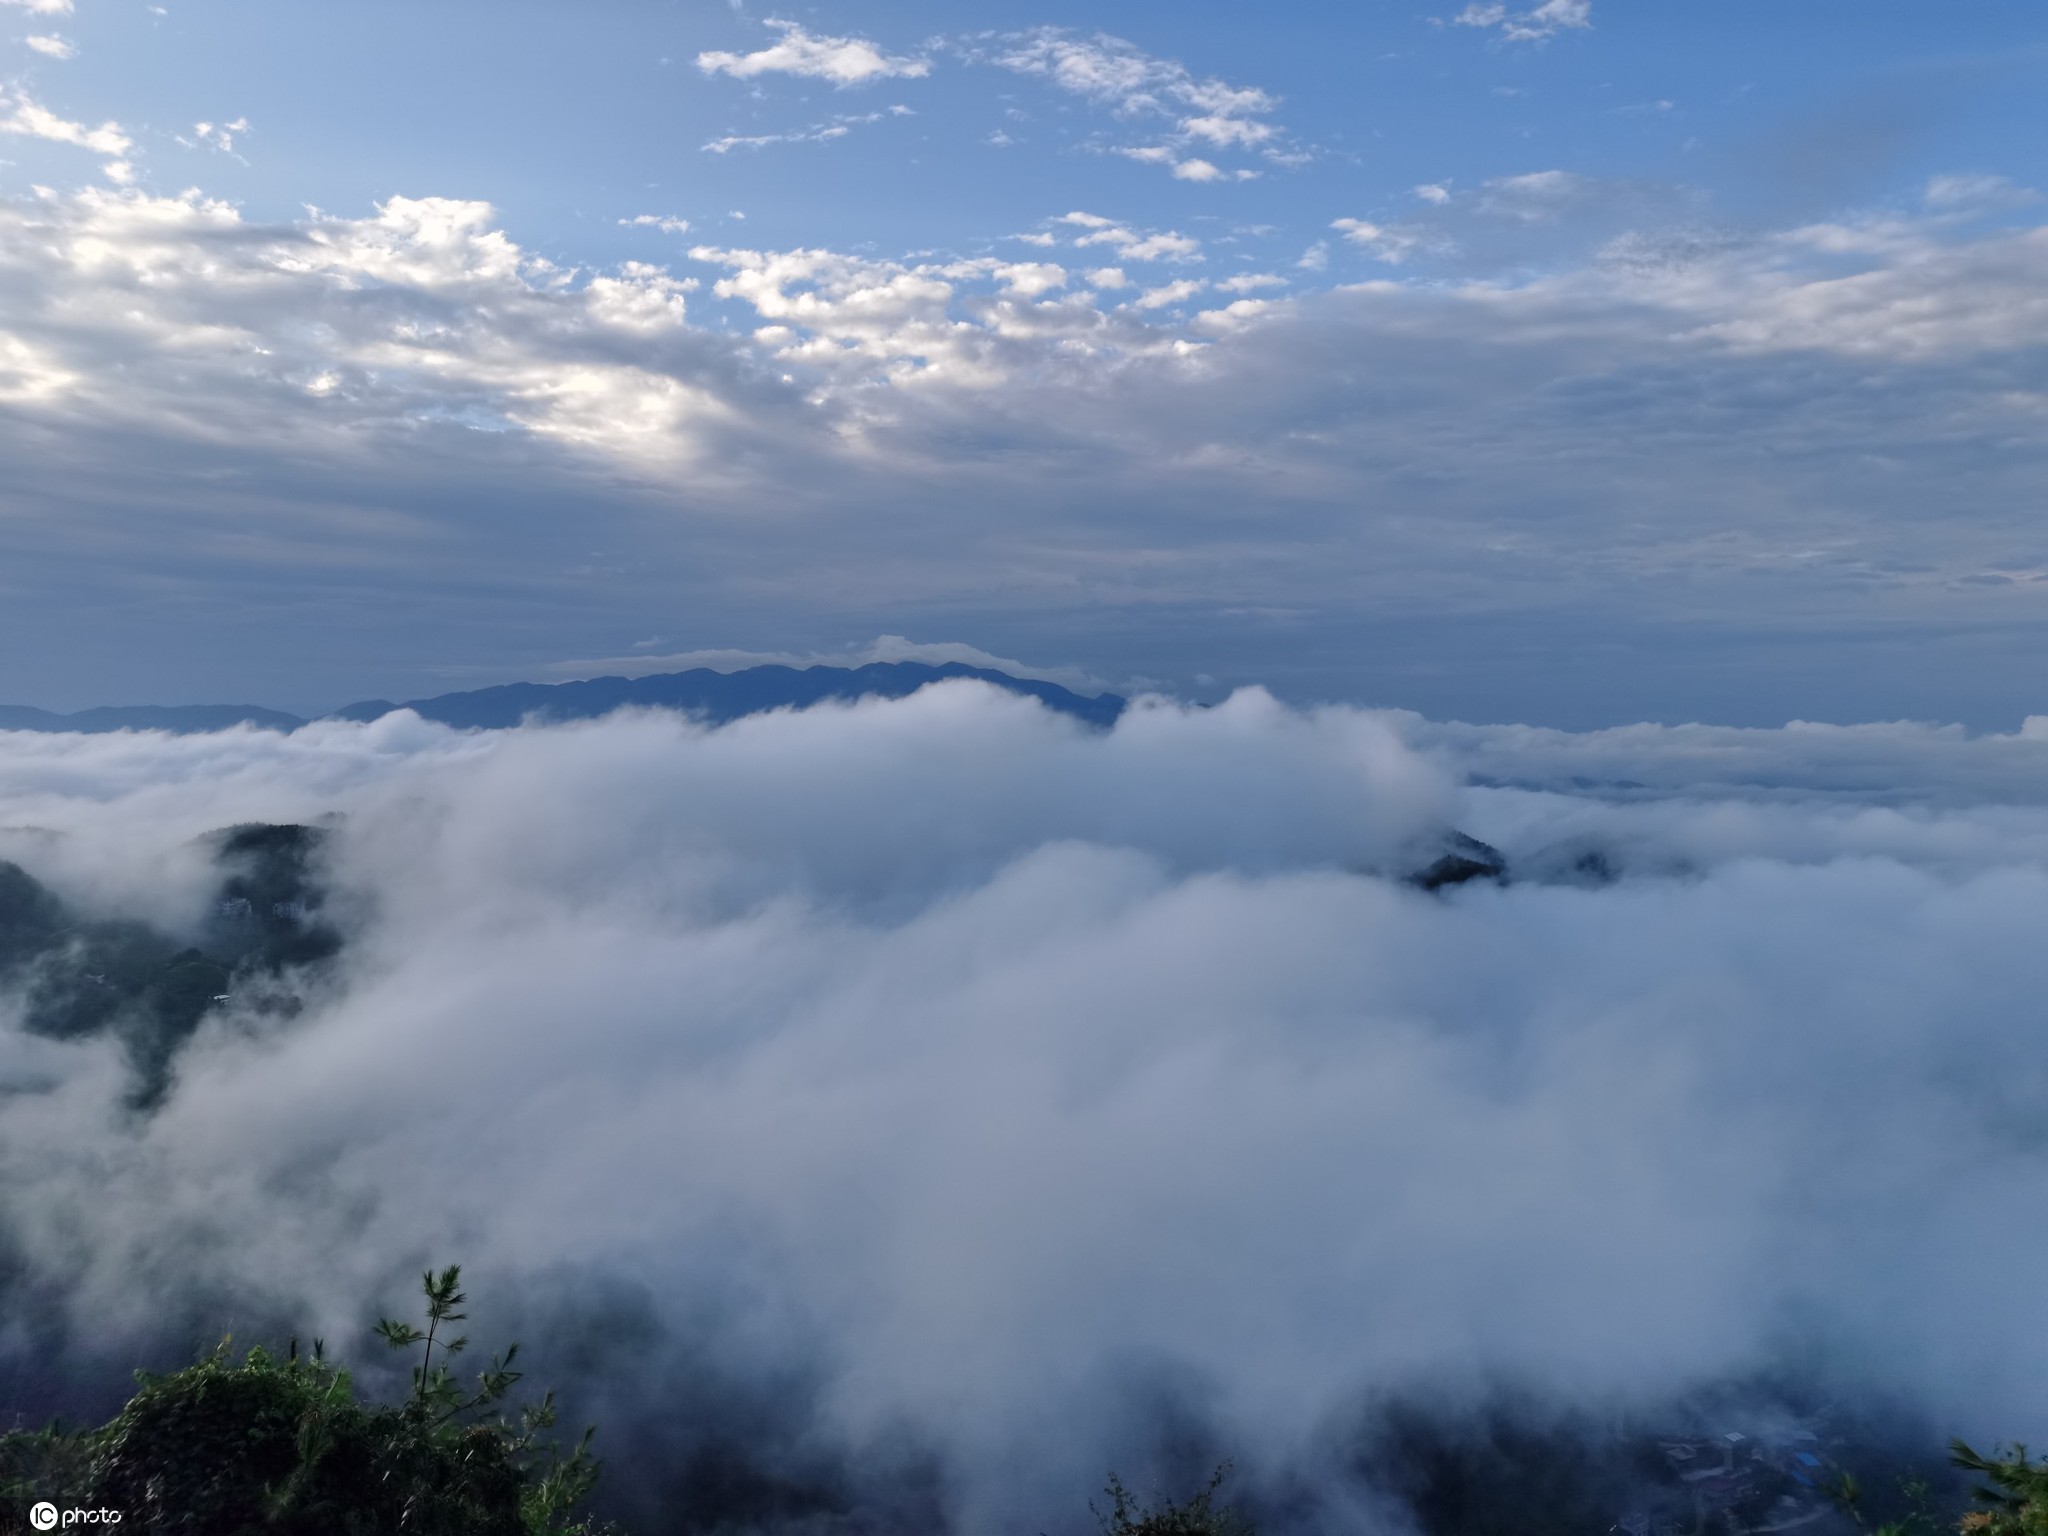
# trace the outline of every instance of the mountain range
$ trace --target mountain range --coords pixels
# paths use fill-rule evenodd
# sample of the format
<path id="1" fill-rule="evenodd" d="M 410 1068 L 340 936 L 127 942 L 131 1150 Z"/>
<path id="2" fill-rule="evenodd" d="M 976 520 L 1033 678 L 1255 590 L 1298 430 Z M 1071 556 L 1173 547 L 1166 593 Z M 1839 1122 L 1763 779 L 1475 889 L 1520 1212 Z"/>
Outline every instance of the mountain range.
<path id="1" fill-rule="evenodd" d="M 668 707 L 717 724 L 773 709 L 871 697 L 901 698 L 939 680 L 968 676 L 1041 701 L 1049 707 L 1098 726 L 1112 725 L 1127 703 L 1116 694 L 1081 695 L 1053 683 L 959 663 L 877 662 L 854 668 L 767 665 L 731 672 L 697 669 L 632 678 L 607 677 L 550 684 L 523 682 L 406 701 L 366 700 L 319 718 L 369 722 L 401 708 L 458 729 L 508 729 L 530 718 L 548 723 L 597 718 L 624 707 Z M 211 732 L 242 724 L 288 732 L 311 721 L 285 712 L 251 705 L 106 706 L 65 714 L 23 706 L 0 705 L 0 730 L 101 733 L 125 730 L 159 730 L 179 734 Z"/>

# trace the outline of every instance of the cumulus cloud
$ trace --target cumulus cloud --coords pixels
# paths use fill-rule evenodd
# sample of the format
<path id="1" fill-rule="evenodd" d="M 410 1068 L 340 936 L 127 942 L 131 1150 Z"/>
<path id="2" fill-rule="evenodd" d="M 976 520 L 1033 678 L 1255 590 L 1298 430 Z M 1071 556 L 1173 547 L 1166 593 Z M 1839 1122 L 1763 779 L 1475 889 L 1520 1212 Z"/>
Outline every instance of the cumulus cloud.
<path id="1" fill-rule="evenodd" d="M 1064 287 L 1067 280 L 1066 270 L 1055 263 L 1003 263 L 993 267 L 993 274 L 1003 286 L 1004 291 L 1026 298 L 1035 298 Z"/>
<path id="2" fill-rule="evenodd" d="M 1136 299 L 1132 301 L 1134 307 L 1141 309 L 1157 309 L 1179 304 L 1203 290 L 1207 285 L 1200 281 L 1184 279 L 1146 290 Z"/>
<path id="3" fill-rule="evenodd" d="M 669 215 L 641 214 L 618 220 L 620 227 L 652 228 L 664 233 L 680 234 L 689 231 L 690 223 L 687 219 Z"/>
<path id="4" fill-rule="evenodd" d="M 63 61 L 75 58 L 78 51 L 75 44 L 62 36 L 51 34 L 31 34 L 24 39 L 28 47 L 43 56 Z"/>
<path id="5" fill-rule="evenodd" d="M 16 1292 L 61 1298 L 40 1349 L 82 1332 L 139 1348 L 169 1311 L 285 1317 L 338 1343 L 357 1336 L 365 1297 L 397 1304 L 423 1261 L 464 1258 L 482 1296 L 578 1295 L 594 1332 L 627 1305 L 639 1344 L 605 1368 L 609 1389 L 667 1440 L 607 1474 L 626 1490 L 737 1422 L 701 1380 L 714 1373 L 796 1413 L 807 1450 L 868 1462 L 908 1440 L 943 1504 L 915 1528 L 1069 1523 L 1110 1459 L 1140 1475 L 1165 1434 L 1234 1454 L 1247 1489 L 1280 1491 L 1273 1529 L 1402 1528 L 1349 1453 L 1363 1403 L 1408 1390 L 1456 1406 L 1504 1380 L 1551 1401 L 1653 1414 L 1672 1394 L 1780 1363 L 1789 1344 L 1836 1390 L 1896 1392 L 1957 1433 L 2039 1436 L 2042 1348 L 2030 1344 L 2040 1233 L 2012 1217 L 2048 1180 L 2038 1136 L 2040 927 L 2048 918 L 2048 738 L 1926 731 L 1526 734 L 1340 709 L 1295 713 L 1252 691 L 1207 711 L 1155 701 L 1102 734 L 973 684 L 701 730 L 664 715 L 465 737 L 411 720 L 198 738 L 0 736 L 0 825 L 6 852 L 80 902 L 166 913 L 197 900 L 188 839 L 226 821 L 339 813 L 330 878 L 356 914 L 346 966 L 295 1020 L 227 1017 L 190 1049 L 160 1113 L 125 1114 L 113 1057 L 0 1024 L 0 1203 Z M 1385 876 L 1448 818 L 1500 838 L 1525 878 L 1431 897 Z M 673 1352 L 719 1319 L 691 1372 Z"/>
<path id="6" fill-rule="evenodd" d="M 73 0 L 0 0 L 0 5 L 10 6 L 37 15 L 67 15 L 73 12 Z"/>
<path id="7" fill-rule="evenodd" d="M 3 215 L 8 238 L 47 240 L 42 261 L 8 270 L 26 304 L 74 315 L 71 345 L 88 349 L 111 344 L 177 351 L 192 366 L 213 358 L 229 395 L 257 388 L 280 402 L 293 396 L 381 411 L 406 395 L 443 406 L 454 397 L 511 425 L 572 438 L 654 442 L 699 409 L 707 420 L 724 414 L 724 406 L 620 358 L 605 358 L 578 341 L 550 359 L 546 337 L 569 308 L 589 335 L 672 336 L 685 322 L 683 281 L 637 262 L 569 286 L 569 275 L 526 255 L 494 228 L 487 204 L 393 197 L 368 219 L 317 218 L 297 228 L 248 229 L 229 206 L 193 195 L 171 198 L 86 193 L 10 207 Z M 137 283 L 157 296 L 152 307 L 93 320 L 69 308 L 79 294 L 74 282 L 119 291 Z M 489 292 L 510 310 L 449 312 L 445 301 Z M 366 326 L 346 315 L 361 302 L 378 316 Z M 301 320 L 324 308 L 328 317 L 314 330 L 299 330 Z M 507 344 L 521 323 L 532 325 L 527 342 Z M 125 146 L 125 139 L 108 138 L 97 145 L 108 153 Z M 213 260 L 215 250 L 233 254 L 229 266 Z"/>
<path id="8" fill-rule="evenodd" d="M 744 54 L 721 51 L 701 52 L 695 62 L 705 74 L 724 74 L 747 80 L 773 72 L 826 80 L 841 87 L 869 84 L 882 79 L 923 77 L 931 71 L 929 58 L 887 54 L 869 40 L 811 34 L 795 21 L 767 18 L 764 24 L 779 33 L 778 40 L 766 48 Z"/>

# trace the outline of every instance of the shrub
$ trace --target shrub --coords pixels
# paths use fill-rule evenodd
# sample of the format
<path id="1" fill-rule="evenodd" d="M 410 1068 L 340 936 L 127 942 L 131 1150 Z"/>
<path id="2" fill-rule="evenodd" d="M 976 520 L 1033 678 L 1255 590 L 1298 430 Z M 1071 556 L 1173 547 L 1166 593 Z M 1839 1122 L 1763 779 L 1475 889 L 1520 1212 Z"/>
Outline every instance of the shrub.
<path id="1" fill-rule="evenodd" d="M 361 1402 L 348 1373 L 327 1363 L 317 1341 L 309 1358 L 293 1342 L 281 1358 L 259 1347 L 234 1360 L 226 1343 L 190 1367 L 162 1376 L 139 1375 L 139 1389 L 110 1424 L 71 1434 L 57 1428 L 0 1436 L 0 1498 L 18 1523 L 34 1500 L 119 1511 L 127 1530 L 216 1536 L 596 1536 L 593 1528 L 570 1517 L 598 1476 L 588 1431 L 566 1457 L 546 1434 L 556 1423 L 551 1393 L 510 1420 L 502 1406 L 521 1374 L 512 1368 L 516 1346 L 463 1389 L 447 1364 L 467 1343 L 445 1332 L 464 1317 L 459 1266 L 423 1276 L 427 1328 L 385 1319 L 376 1330 L 393 1348 L 424 1346 L 407 1399 L 396 1406 Z"/>
<path id="2" fill-rule="evenodd" d="M 1091 1506 L 1104 1536 L 1255 1536 L 1254 1527 L 1237 1509 L 1215 1507 L 1215 1497 L 1230 1470 L 1228 1462 L 1217 1467 L 1206 1486 L 1180 1505 L 1167 1501 L 1147 1510 L 1113 1472 L 1105 1488 L 1111 1507 L 1106 1513 Z"/>

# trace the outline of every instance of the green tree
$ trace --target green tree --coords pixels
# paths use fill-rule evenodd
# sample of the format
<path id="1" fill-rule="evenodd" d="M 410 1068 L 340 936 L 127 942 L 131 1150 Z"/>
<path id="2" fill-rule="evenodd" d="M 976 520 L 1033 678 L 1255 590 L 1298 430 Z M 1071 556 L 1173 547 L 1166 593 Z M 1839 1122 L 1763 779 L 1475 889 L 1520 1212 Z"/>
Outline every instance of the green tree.
<path id="1" fill-rule="evenodd" d="M 2010 1452 L 1986 1457 L 1959 1439 L 1951 1442 L 1951 1463 L 1988 1480 L 1972 1490 L 1972 1497 L 1986 1507 L 1962 1516 L 1960 1529 L 1986 1536 L 2048 1536 L 2048 1461 L 2033 1461 L 2024 1445 L 2015 1445 Z"/>
<path id="2" fill-rule="evenodd" d="M 588 1431 L 566 1455 L 548 1434 L 556 1420 L 552 1393 L 510 1418 L 503 1405 L 521 1374 L 511 1368 L 517 1346 L 480 1373 L 472 1390 L 459 1383 L 448 1364 L 467 1342 L 445 1331 L 463 1318 L 459 1266 L 423 1276 L 427 1328 L 384 1319 L 375 1330 L 394 1348 L 425 1347 L 406 1400 L 393 1406 L 360 1401 L 350 1375 L 328 1363 L 318 1340 L 308 1357 L 293 1340 L 281 1358 L 259 1346 L 235 1361 L 226 1342 L 195 1364 L 165 1376 L 138 1375 L 139 1389 L 110 1424 L 87 1431 L 46 1430 L 0 1436 L 0 1500 L 18 1522 L 34 1500 L 120 1511 L 126 1530 L 216 1536 L 596 1536 L 596 1529 L 572 1515 L 598 1477 Z"/>

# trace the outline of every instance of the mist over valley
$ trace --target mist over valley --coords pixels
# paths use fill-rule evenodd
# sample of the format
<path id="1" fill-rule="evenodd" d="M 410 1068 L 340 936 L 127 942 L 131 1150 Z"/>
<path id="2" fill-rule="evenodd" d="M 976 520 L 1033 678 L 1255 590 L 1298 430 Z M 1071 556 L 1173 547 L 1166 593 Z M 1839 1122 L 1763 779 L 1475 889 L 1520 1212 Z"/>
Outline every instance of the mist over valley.
<path id="1" fill-rule="evenodd" d="M 601 1428 L 606 1506 L 645 1529 L 1072 1530 L 1105 1472 L 1177 1489 L 1225 1458 L 1266 1530 L 1483 1528 L 1430 1517 L 1431 1465 L 1551 1481 L 1558 1515 L 1631 1507 L 1633 1437 L 1853 1423 L 1864 1442 L 2026 1434 L 2042 1363 L 2027 1352 L 2039 1139 L 2048 740 L 1911 727 L 1569 734 L 1442 726 L 1396 712 L 1290 709 L 1253 690 L 1207 710 L 1146 697 L 1102 728 L 969 678 L 710 726 L 660 709 L 509 730 L 457 731 L 405 713 L 277 731 L 0 736 L 0 853 L 9 861 L 0 1144 L 8 1396 L 21 1413 L 107 1411 L 138 1361 L 168 1369 L 225 1333 L 354 1339 L 432 1264 L 460 1258 L 488 1331 L 532 1340 L 530 1367 Z M 1505 862 L 1432 883 L 1455 829 Z M 204 1003 L 178 1002 L 177 972 L 205 965 Z"/>

